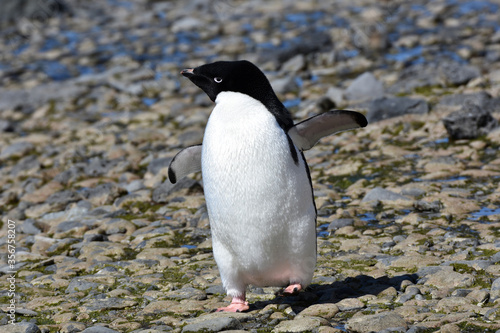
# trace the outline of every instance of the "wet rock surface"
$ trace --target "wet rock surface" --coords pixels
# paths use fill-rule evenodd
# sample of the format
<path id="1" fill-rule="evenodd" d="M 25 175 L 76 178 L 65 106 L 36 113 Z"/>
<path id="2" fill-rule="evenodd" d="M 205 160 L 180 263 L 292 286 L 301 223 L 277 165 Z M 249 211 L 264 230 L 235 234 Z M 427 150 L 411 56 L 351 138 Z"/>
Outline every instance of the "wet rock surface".
<path id="1" fill-rule="evenodd" d="M 379 2 L 367 0 L 356 2 L 206 1 L 66 1 L 62 3 L 70 12 L 12 20 L 0 32 L 2 55 L 0 59 L 0 320 L 0 332 L 260 332 L 497 332 L 500 328 L 500 164 L 500 119 L 500 6 L 492 1 Z M 167 165 L 181 148 L 200 142 L 213 103 L 197 88 L 178 74 L 180 70 L 217 59 L 249 59 L 262 68 L 297 121 L 334 107 L 363 111 L 371 122 L 366 128 L 326 138 L 305 154 L 310 166 L 318 213 L 317 233 L 318 261 L 312 285 L 296 296 L 279 296 L 279 287 L 248 288 L 248 313 L 213 313 L 214 309 L 228 304 L 211 250 L 211 236 L 200 173 L 171 184 L 167 178 Z M 8 261 L 9 220 L 15 221 L 16 261 L 12 268 Z M 16 325 L 9 325 L 10 279 L 15 270 Z"/>

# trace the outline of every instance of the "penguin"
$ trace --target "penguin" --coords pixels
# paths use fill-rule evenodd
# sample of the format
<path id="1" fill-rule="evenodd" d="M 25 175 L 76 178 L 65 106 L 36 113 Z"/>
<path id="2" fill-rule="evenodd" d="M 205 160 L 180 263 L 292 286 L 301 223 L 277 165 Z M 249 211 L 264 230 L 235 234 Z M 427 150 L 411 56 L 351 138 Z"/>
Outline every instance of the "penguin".
<path id="1" fill-rule="evenodd" d="M 264 73 L 254 64 L 245 60 L 235 61 L 220 61 L 182 70 L 181 74 L 204 91 L 215 105 L 209 117 L 201 144 L 185 148 L 175 155 L 169 166 L 168 177 L 171 183 L 191 173 L 201 171 L 212 237 L 213 253 L 225 290 L 232 299 L 231 304 L 216 311 L 239 312 L 249 310 L 249 304 L 245 297 L 247 285 L 285 287 L 282 294 L 295 294 L 307 287 L 311 282 L 316 264 L 316 210 L 310 173 L 303 152 L 315 145 L 320 138 L 337 132 L 367 126 L 367 120 L 362 114 L 354 111 L 340 110 L 329 111 L 295 124 L 290 113 L 277 97 Z"/>

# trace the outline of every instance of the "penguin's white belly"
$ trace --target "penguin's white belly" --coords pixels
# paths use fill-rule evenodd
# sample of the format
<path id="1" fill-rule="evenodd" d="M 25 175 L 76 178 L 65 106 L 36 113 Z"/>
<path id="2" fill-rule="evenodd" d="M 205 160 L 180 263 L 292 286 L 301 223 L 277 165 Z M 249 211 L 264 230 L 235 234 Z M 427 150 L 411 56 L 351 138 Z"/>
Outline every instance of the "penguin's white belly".
<path id="1" fill-rule="evenodd" d="M 287 136 L 278 124 L 275 117 L 258 101 L 246 95 L 233 92 L 221 92 L 216 99 L 217 104 L 210 117 L 205 132 L 202 148 L 202 171 L 205 194 L 212 233 L 214 254 L 225 286 L 230 294 L 232 289 L 239 289 L 248 284 L 261 285 L 283 285 L 293 281 L 306 285 L 310 283 L 316 260 L 315 210 L 312 192 L 305 163 L 297 149 L 298 164 L 292 157 Z"/>

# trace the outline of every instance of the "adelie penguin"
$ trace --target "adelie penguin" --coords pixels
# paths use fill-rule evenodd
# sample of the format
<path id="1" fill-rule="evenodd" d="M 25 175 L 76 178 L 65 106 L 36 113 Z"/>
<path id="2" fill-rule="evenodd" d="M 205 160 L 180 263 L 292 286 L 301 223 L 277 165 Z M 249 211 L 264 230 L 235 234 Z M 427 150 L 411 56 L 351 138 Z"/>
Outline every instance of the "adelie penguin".
<path id="1" fill-rule="evenodd" d="M 169 167 L 168 175 L 172 183 L 190 173 L 201 171 L 212 236 L 213 251 L 224 287 L 232 300 L 229 306 L 218 309 L 218 311 L 244 311 L 250 309 L 245 297 L 246 286 L 285 286 L 284 294 L 294 294 L 307 287 L 311 282 L 316 262 L 316 210 L 308 166 L 302 152 L 314 146 L 320 138 L 337 132 L 367 126 L 367 119 L 358 112 L 342 110 L 329 111 L 294 125 L 291 114 L 278 99 L 265 75 L 253 64 L 247 61 L 219 61 L 180 72 L 206 93 L 216 104 L 208 120 L 202 144 L 183 149 L 174 158 Z"/>

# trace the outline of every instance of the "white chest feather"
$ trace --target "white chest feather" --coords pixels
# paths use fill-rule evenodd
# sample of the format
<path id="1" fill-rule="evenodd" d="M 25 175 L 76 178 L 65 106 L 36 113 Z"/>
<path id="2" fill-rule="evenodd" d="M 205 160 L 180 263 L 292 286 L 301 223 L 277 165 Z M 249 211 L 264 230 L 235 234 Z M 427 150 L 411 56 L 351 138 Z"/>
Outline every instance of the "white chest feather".
<path id="1" fill-rule="evenodd" d="M 294 163 L 286 133 L 281 129 L 273 115 L 258 101 L 246 95 L 232 92 L 223 92 L 218 95 L 215 107 L 209 119 L 205 132 L 202 148 L 202 171 L 206 201 L 212 230 L 214 254 L 223 278 L 229 280 L 234 271 L 239 272 L 238 279 L 245 279 L 244 283 L 263 284 L 277 284 L 290 278 L 290 256 L 308 257 L 309 262 L 315 261 L 315 209 L 305 163 L 299 155 L 299 163 Z M 313 276 L 310 266 L 305 274 Z M 294 258 L 300 261 L 304 258 Z"/>

